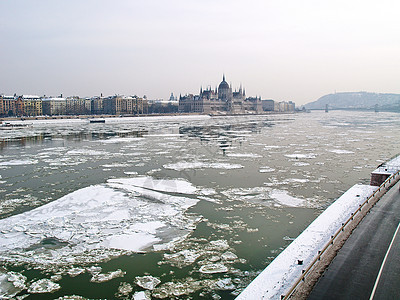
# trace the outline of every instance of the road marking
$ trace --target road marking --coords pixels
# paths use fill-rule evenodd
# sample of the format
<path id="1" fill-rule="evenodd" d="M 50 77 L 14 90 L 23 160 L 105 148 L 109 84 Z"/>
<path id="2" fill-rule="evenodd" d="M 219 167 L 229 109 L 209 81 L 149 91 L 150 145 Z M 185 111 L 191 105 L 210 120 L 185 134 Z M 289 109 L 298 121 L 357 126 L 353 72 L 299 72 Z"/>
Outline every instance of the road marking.
<path id="1" fill-rule="evenodd" d="M 369 300 L 372 300 L 375 294 L 377 287 L 379 281 L 385 264 L 387 258 L 393 244 L 396 236 L 398 232 L 400 227 L 400 223 L 399 223 L 396 230 L 391 242 L 385 256 L 378 274 L 375 284 L 370 297 Z"/>

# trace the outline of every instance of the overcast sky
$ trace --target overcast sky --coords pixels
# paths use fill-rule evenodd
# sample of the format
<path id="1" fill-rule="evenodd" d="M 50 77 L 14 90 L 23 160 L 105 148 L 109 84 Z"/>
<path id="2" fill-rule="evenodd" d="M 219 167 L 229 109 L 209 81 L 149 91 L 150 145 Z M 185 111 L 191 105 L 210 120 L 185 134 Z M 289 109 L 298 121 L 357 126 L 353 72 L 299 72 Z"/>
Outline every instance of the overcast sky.
<path id="1" fill-rule="evenodd" d="M 313 101 L 325 94 L 347 91 L 359 91 L 400 93 L 400 1 L 308 0 L 127 0 L 0 0 L 0 94 L 75 95 L 83 97 L 104 94 L 147 95 L 149 99 L 168 98 L 171 92 L 175 94 L 198 93 L 201 86 L 218 86 L 224 73 L 234 88 L 244 85 L 247 95 L 282 101 L 294 101 L 298 105 Z"/>

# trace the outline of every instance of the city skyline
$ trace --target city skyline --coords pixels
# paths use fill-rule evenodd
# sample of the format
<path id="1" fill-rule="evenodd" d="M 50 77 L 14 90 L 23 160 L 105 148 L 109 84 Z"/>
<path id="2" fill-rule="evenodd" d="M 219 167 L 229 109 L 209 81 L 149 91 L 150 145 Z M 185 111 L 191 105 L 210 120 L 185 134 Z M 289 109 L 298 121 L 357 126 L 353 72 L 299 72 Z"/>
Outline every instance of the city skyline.
<path id="1" fill-rule="evenodd" d="M 0 94 L 75 95 L 86 97 L 97 95 L 132 94 L 145 95 L 150 99 L 168 98 L 172 91 L 176 95 L 197 92 L 201 86 L 206 87 L 220 80 L 223 72 L 234 86 L 243 85 L 249 94 L 279 101 L 294 101 L 299 106 L 314 101 L 326 94 L 347 91 L 364 91 L 382 93 L 400 93 L 400 85 L 396 82 L 400 74 L 400 41 L 397 36 L 400 26 L 396 15 L 400 4 L 393 1 L 340 1 L 328 4 L 315 1 L 296 2 L 264 1 L 203 1 L 199 2 L 178 0 L 164 2 L 159 0 L 142 2 L 132 1 L 34 1 L 19 0 L 0 2 L 0 36 L 2 43 L 0 62 L 2 69 L 0 77 Z"/>

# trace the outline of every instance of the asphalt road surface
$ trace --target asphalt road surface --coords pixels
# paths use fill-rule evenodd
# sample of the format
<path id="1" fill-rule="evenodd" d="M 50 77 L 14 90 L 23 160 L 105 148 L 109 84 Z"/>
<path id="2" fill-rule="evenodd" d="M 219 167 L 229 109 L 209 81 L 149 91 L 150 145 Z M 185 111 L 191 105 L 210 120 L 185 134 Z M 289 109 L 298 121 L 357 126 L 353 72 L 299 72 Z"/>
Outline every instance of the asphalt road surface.
<path id="1" fill-rule="evenodd" d="M 366 299 L 400 299 L 400 204 L 399 182 L 393 188 L 382 197 L 371 211 L 358 226 L 351 235 L 316 285 L 308 299 L 353 299 L 361 300 Z"/>

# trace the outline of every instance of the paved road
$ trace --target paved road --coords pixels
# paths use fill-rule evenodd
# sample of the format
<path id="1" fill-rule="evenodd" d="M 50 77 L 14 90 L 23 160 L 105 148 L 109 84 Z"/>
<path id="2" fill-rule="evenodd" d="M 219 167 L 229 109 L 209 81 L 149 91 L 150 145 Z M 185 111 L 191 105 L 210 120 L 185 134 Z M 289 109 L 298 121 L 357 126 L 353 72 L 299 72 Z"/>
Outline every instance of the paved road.
<path id="1" fill-rule="evenodd" d="M 357 299 L 361 300 L 366 299 L 400 299 L 400 230 L 397 229 L 400 221 L 400 198 L 399 183 L 396 184 L 375 206 L 359 225 L 347 241 L 317 284 L 308 299 L 314 300 L 327 299 Z M 399 233 L 394 237 L 396 230 Z M 377 281 L 376 290 L 374 287 Z M 385 263 L 382 267 L 382 265 L 385 259 Z"/>

